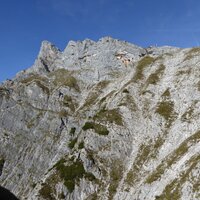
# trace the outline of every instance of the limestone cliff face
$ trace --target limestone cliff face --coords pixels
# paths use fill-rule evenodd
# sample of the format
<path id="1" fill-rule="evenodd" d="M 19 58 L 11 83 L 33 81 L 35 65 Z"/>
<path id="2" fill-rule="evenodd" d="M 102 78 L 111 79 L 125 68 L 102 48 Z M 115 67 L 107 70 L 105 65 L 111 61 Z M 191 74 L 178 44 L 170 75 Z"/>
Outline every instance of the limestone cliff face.
<path id="1" fill-rule="evenodd" d="M 32 67 L 17 74 L 15 78 L 4 82 L 0 87 L 0 184 L 10 190 L 20 199 L 40 200 L 44 199 L 89 200 L 99 199 L 104 200 L 159 200 L 179 199 L 195 200 L 200 199 L 200 82 L 200 48 L 182 49 L 171 47 L 150 47 L 145 49 L 125 42 L 106 37 L 96 42 L 89 40 L 78 42 L 70 41 L 63 53 L 48 41 L 43 42 L 37 59 Z"/>

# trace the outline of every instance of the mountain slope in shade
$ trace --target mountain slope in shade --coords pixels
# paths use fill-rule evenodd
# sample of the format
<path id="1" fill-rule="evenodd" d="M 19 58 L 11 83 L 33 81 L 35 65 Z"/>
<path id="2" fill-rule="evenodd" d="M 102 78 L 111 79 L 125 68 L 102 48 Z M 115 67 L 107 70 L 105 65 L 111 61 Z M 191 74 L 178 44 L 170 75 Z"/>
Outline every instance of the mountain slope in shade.
<path id="1" fill-rule="evenodd" d="M 0 85 L 0 184 L 10 190 L 20 199 L 37 200 L 41 199 L 92 200 L 96 199 L 107 200 L 130 200 L 134 199 L 143 200 L 172 200 L 180 199 L 195 200 L 200 199 L 200 89 L 200 48 L 193 48 L 183 49 L 172 47 L 156 47 L 142 48 L 126 42 L 106 37 L 96 42 L 89 40 L 75 42 L 71 40 L 63 52 L 47 41 L 43 42 L 38 56 L 33 66 L 17 74 L 13 80 L 8 80 Z"/>

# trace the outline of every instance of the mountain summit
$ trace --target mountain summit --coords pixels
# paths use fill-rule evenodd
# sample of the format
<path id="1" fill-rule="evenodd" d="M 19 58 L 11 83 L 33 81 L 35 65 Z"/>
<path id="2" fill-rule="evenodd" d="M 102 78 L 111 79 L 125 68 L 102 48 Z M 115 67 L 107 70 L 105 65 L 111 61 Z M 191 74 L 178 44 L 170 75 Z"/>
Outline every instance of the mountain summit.
<path id="1" fill-rule="evenodd" d="M 38 56 L 32 67 L 17 74 L 15 78 L 6 81 L 0 85 L 0 185 L 10 190 L 21 200 L 112 200 L 174 200 L 178 199 L 187 200 L 198 200 L 200 196 L 200 86 L 200 48 L 192 48 L 184 49 L 172 47 L 154 47 L 142 48 L 124 41 L 120 41 L 109 37 L 105 37 L 96 42 L 88 39 L 81 41 L 70 41 L 64 51 L 61 51 L 48 41 L 43 42 Z"/>

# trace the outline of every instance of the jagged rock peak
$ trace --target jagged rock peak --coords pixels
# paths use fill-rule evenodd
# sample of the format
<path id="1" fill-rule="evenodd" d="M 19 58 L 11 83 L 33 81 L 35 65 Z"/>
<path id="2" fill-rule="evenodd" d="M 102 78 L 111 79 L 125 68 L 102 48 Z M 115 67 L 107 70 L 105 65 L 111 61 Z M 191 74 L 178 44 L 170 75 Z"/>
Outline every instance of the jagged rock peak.
<path id="1" fill-rule="evenodd" d="M 48 41 L 44 40 L 45 41 L 42 41 L 38 57 L 45 57 L 47 53 L 48 54 L 53 54 L 51 53 L 57 54 L 61 52 L 60 49 L 58 49 L 55 45 Z"/>
<path id="2" fill-rule="evenodd" d="M 35 61 L 34 65 L 29 69 L 28 68 L 27 73 L 33 73 L 31 72 L 40 73 L 46 73 L 54 70 L 55 68 L 54 64 L 55 60 L 59 59 L 62 53 L 60 49 L 58 49 L 55 45 L 48 41 L 42 41 L 39 53 L 36 60 Z"/>

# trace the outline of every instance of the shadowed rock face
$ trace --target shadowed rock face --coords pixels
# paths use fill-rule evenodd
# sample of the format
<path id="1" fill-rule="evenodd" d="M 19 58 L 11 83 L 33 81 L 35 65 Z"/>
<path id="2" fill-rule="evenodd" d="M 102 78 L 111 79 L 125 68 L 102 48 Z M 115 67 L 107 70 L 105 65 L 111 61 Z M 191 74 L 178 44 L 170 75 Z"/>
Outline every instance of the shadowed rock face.
<path id="1" fill-rule="evenodd" d="M 10 191 L 0 186 L 0 199 L 5 200 L 18 200 L 18 198 L 13 195 Z"/>
<path id="2" fill-rule="evenodd" d="M 200 103 L 200 48 L 182 49 L 171 47 L 150 47 L 145 49 L 129 43 L 106 37 L 96 42 L 89 40 L 75 42 L 71 40 L 63 52 L 47 41 L 43 42 L 38 56 L 33 66 L 17 74 L 13 80 L 8 80 L 0 85 L 0 184 L 11 191 L 21 199 L 40 200 L 46 199 L 87 200 L 99 199 L 104 200 L 118 199 L 129 200 L 135 199 L 144 200 L 174 200 L 179 199 L 196 200 L 200 199 L 200 155 L 200 115 L 199 111 Z"/>

